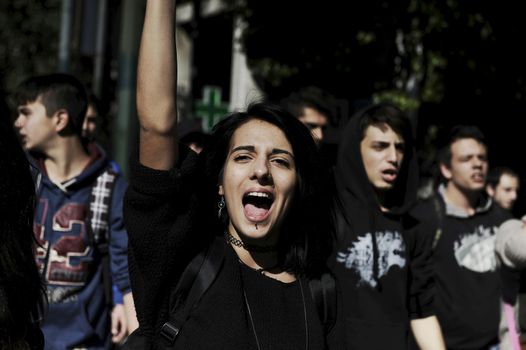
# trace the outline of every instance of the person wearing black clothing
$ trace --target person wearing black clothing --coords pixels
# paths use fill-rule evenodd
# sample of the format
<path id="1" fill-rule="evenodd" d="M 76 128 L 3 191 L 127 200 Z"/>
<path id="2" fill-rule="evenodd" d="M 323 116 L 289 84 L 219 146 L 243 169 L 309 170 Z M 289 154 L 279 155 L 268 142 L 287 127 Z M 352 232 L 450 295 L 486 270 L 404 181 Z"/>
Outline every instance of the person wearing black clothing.
<path id="1" fill-rule="evenodd" d="M 174 37 L 175 1 L 148 0 L 139 60 L 137 104 L 141 126 L 139 156 L 133 163 L 131 182 L 125 202 L 125 218 L 129 236 L 129 267 L 139 326 L 127 341 L 130 348 L 155 349 L 322 349 L 339 341 L 336 325 L 327 334 L 327 339 L 308 287 L 308 279 L 322 273 L 329 248 L 329 207 L 325 195 L 323 169 L 314 141 L 306 128 L 293 117 L 277 107 L 261 103 L 250 106 L 247 111 L 233 114 L 216 125 L 209 145 L 198 155 L 178 143 L 176 130 L 177 122 L 175 98 L 175 48 Z M 167 344 L 161 333 L 162 326 L 169 318 L 170 290 L 179 280 L 184 269 L 198 253 L 219 242 L 226 255 L 215 279 L 186 319 L 173 344 Z"/>
<path id="2" fill-rule="evenodd" d="M 2 94 L 0 98 L 0 349 L 8 350 L 15 349 L 25 349 L 38 350 L 44 348 L 44 337 L 40 328 L 40 315 L 45 302 L 44 287 L 39 275 L 34 255 L 34 250 L 37 244 L 33 234 L 33 227 L 32 223 L 35 203 L 35 191 L 30 171 L 30 166 L 12 127 L 10 115 Z"/>
<path id="3" fill-rule="evenodd" d="M 477 127 L 459 126 L 452 130 L 448 143 L 439 153 L 440 171 L 444 181 L 439 187 L 436 194 L 429 199 L 418 204 L 413 213 L 420 221 L 419 232 L 433 240 L 434 249 L 433 253 L 436 294 L 434 305 L 448 349 L 491 349 L 498 344 L 500 285 L 495 254 L 495 235 L 497 228 L 511 215 L 494 203 L 484 191 L 488 167 L 487 150 L 483 135 Z"/>
<path id="4" fill-rule="evenodd" d="M 433 296 L 430 260 L 430 242 L 413 232 L 414 221 L 406 214 L 416 198 L 417 168 L 409 122 L 400 110 L 391 105 L 381 104 L 366 108 L 352 117 L 344 131 L 345 136 L 339 150 L 335 171 L 337 203 L 336 207 L 337 243 L 331 265 L 342 289 L 347 349 L 407 349 L 410 327 L 422 349 L 442 349 L 443 345 L 440 329 L 431 307 Z"/>

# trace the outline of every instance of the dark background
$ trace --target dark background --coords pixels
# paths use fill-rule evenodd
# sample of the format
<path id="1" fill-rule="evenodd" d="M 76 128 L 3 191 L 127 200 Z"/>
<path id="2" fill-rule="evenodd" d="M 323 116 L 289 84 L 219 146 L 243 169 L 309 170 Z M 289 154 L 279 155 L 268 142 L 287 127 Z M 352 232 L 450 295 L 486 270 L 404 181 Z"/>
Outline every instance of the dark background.
<path id="1" fill-rule="evenodd" d="M 509 166 L 520 174 L 522 182 L 526 184 L 526 165 L 523 159 L 523 122 L 526 110 L 526 56 L 522 47 L 526 33 L 522 2 L 478 0 L 434 0 L 428 1 L 406 0 L 394 1 L 372 0 L 365 1 L 223 0 L 223 11 L 210 17 L 198 16 L 183 27 L 194 39 L 195 46 L 192 99 L 199 100 L 203 85 L 223 86 L 223 98 L 228 100 L 231 52 L 232 25 L 237 17 L 243 19 L 247 25 L 242 41 L 253 76 L 259 87 L 273 100 L 279 100 L 302 86 L 315 85 L 334 95 L 336 118 L 329 133 L 327 149 L 332 153 L 337 145 L 343 125 L 355 110 L 372 101 L 391 101 L 407 111 L 414 123 L 424 174 L 443 136 L 453 124 L 474 124 L 479 126 L 487 136 L 491 166 Z M 29 1 L 11 0 L 0 3 L 0 89 L 10 92 L 24 77 L 56 70 L 62 0 Z M 103 92 L 101 97 L 105 113 L 109 119 L 115 116 L 123 59 L 118 49 L 127 33 L 122 29 L 129 0 L 112 0 L 107 2 L 108 10 Z M 98 24 L 94 21 L 96 0 L 78 0 L 76 4 L 69 70 L 90 85 L 93 66 L 93 32 Z M 521 191 L 516 214 L 526 213 L 525 191 Z M 141 18 L 144 0 L 133 0 Z M 205 6 L 199 0 L 178 2 L 191 3 L 196 7 Z M 134 35 L 140 35 L 140 25 Z"/>

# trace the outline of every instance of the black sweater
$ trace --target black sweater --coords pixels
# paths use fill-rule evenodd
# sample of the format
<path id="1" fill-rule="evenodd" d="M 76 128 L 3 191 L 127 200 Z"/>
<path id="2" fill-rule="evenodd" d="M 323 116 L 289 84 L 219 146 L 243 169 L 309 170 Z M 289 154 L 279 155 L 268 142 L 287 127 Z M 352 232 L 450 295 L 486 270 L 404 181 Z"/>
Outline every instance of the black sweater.
<path id="1" fill-rule="evenodd" d="M 475 214 L 470 216 L 451 205 L 446 205 L 441 194 L 421 203 L 413 210 L 413 215 L 421 220 L 418 230 L 422 235 L 434 238 L 439 227 L 442 232 L 433 252 L 434 272 L 436 291 L 434 306 L 448 349 L 481 349 L 497 343 L 498 327 L 500 316 L 500 297 L 501 293 L 494 248 L 495 231 L 510 215 L 488 199 L 482 198 Z M 438 200 L 441 215 L 439 219 L 434 200 Z"/>
<path id="2" fill-rule="evenodd" d="M 162 324 L 166 322 L 170 289 L 177 281 L 190 259 L 198 253 L 209 241 L 205 237 L 210 233 L 195 231 L 206 218 L 199 216 L 197 198 L 194 190 L 197 183 L 196 168 L 196 155 L 191 153 L 182 156 L 183 160 L 177 169 L 170 171 L 158 171 L 142 166 L 136 160 L 132 165 L 132 176 L 125 203 L 125 218 L 129 236 L 129 262 L 131 283 L 140 327 L 133 337 L 141 337 L 146 343 L 145 348 L 162 349 L 159 333 Z M 245 291 L 251 311 L 252 318 L 261 349 L 305 349 L 305 315 L 307 319 L 309 349 L 324 349 L 324 343 L 322 327 L 308 289 L 308 281 L 302 281 L 305 298 L 303 303 L 299 281 L 287 284 L 272 280 L 241 265 L 234 251 L 228 246 L 225 261 L 217 277 L 183 326 L 176 342 L 175 349 L 257 349 L 254 332 L 243 294 Z M 336 334 L 332 332 L 333 342 L 337 343 Z"/>

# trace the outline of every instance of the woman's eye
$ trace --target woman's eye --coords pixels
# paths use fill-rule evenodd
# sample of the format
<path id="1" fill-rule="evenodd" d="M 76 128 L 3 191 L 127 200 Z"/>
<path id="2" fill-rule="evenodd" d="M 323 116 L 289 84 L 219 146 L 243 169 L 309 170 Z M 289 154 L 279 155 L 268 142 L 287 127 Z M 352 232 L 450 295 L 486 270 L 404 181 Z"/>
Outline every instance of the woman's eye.
<path id="1" fill-rule="evenodd" d="M 251 158 L 247 155 L 237 155 L 234 157 L 234 161 L 246 161 L 250 159 Z"/>
<path id="2" fill-rule="evenodd" d="M 277 159 L 271 160 L 275 163 L 281 166 L 283 166 L 289 168 L 290 166 L 290 162 L 288 160 L 280 158 L 275 158 Z"/>

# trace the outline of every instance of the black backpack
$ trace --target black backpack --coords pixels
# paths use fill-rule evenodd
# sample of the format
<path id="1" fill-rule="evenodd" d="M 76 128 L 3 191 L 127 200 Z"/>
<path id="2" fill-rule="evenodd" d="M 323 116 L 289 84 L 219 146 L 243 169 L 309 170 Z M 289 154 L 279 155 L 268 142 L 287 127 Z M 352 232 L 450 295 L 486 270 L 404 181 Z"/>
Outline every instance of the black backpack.
<path id="1" fill-rule="evenodd" d="M 171 291 L 170 300 L 169 320 L 163 324 L 160 333 L 167 344 L 173 345 L 179 333 L 192 310 L 199 302 L 201 298 L 217 277 L 225 258 L 225 246 L 222 237 L 217 237 L 210 246 L 208 250 L 199 254 L 191 261 L 182 274 L 180 279 L 175 288 Z M 319 279 L 313 279 L 309 281 L 309 288 L 317 309 L 326 336 L 335 324 L 336 318 L 336 309 L 337 305 L 336 296 L 336 285 L 334 277 L 329 272 L 325 272 Z"/>

